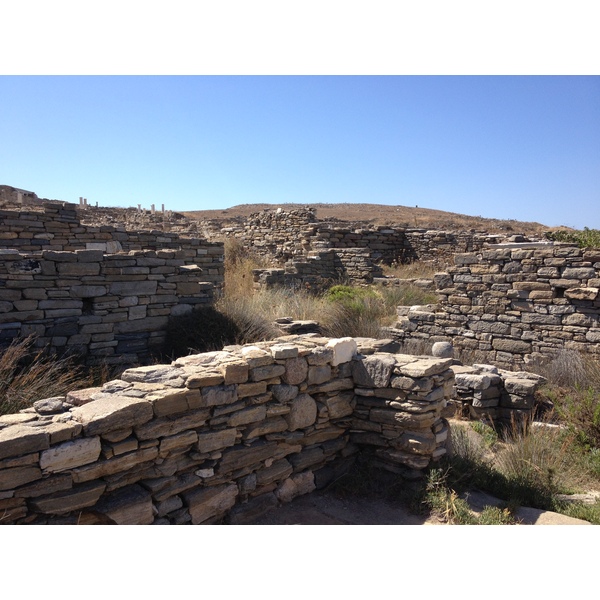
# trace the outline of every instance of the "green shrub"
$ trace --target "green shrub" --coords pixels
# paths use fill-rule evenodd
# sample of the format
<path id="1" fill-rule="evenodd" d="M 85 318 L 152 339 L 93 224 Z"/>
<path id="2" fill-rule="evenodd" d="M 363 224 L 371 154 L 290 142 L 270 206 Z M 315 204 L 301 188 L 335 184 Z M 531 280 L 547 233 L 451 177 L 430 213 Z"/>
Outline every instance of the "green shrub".
<path id="1" fill-rule="evenodd" d="M 546 238 L 552 241 L 564 242 L 576 244 L 580 247 L 585 248 L 600 248 L 600 230 L 585 228 L 583 230 L 569 231 L 562 230 L 549 232 L 544 233 Z"/>

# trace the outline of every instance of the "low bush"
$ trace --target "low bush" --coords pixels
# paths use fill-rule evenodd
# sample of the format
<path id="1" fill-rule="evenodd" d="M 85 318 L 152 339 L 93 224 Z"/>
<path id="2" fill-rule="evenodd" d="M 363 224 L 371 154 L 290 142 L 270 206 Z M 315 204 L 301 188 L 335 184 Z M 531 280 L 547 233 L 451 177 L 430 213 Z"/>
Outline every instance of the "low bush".
<path id="1" fill-rule="evenodd" d="M 545 237 L 552 241 L 573 243 L 583 248 L 600 248 L 600 230 L 592 229 L 586 227 L 582 230 L 577 230 L 573 231 L 561 230 L 546 232 Z"/>

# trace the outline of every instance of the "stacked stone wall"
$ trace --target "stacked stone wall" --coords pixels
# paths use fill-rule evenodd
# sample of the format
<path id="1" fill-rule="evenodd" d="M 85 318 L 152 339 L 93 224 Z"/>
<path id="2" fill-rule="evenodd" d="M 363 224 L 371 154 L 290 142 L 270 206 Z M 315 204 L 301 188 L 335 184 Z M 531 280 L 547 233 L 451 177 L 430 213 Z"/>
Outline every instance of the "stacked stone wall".
<path id="1" fill-rule="evenodd" d="M 164 344 L 169 319 L 211 303 L 214 295 L 214 283 L 205 281 L 204 271 L 183 251 L 170 250 L 148 251 L 134 251 L 128 254 L 105 254 L 100 250 L 78 250 L 74 252 L 45 251 L 40 254 L 22 254 L 14 250 L 1 250 L 0 255 L 0 344 L 7 345 L 15 338 L 35 336 L 35 345 L 56 352 L 65 352 L 86 357 L 86 364 L 124 364 L 144 361 Z"/>
<path id="2" fill-rule="evenodd" d="M 110 226 L 82 226 L 76 205 L 47 202 L 40 211 L 0 211 L 0 346 L 6 346 L 15 338 L 35 336 L 37 345 L 58 353 L 65 352 L 84 356 L 87 364 L 128 364 L 146 360 L 163 345 L 169 319 L 213 302 L 214 291 L 222 286 L 224 275 L 224 244 L 157 231 L 128 231 Z"/>
<path id="3" fill-rule="evenodd" d="M 442 413 L 454 385 L 450 359 L 381 353 L 361 354 L 354 339 L 331 340 L 305 336 L 185 357 L 166 365 L 132 368 L 101 388 L 74 391 L 63 397 L 41 400 L 18 414 L 0 417 L 0 523 L 67 524 L 83 523 L 162 524 L 247 523 L 295 496 L 322 488 L 348 470 L 359 451 L 388 470 L 411 476 L 445 454 L 448 427 Z"/>
<path id="4" fill-rule="evenodd" d="M 210 231 L 209 235 L 232 237 L 239 239 L 244 246 L 271 262 L 272 267 L 284 268 L 288 274 L 298 270 L 297 278 L 286 277 L 293 283 L 302 278 L 302 271 L 312 270 L 311 276 L 325 280 L 331 278 L 332 261 L 315 258 L 327 251 L 333 252 L 336 264 L 333 269 L 338 277 L 367 282 L 381 276 L 380 265 L 402 264 L 419 260 L 433 263 L 444 269 L 451 262 L 455 253 L 476 252 L 482 250 L 485 244 L 498 242 L 501 236 L 472 232 L 453 232 L 380 226 L 367 228 L 362 224 L 351 225 L 319 221 L 312 210 L 284 212 L 280 210 L 276 212 L 264 211 L 250 216 L 244 226 L 233 227 Z M 357 256 L 361 261 L 358 267 Z"/>
<path id="5" fill-rule="evenodd" d="M 455 266 L 433 277 L 441 300 L 439 306 L 402 308 L 396 338 L 401 339 L 417 339 L 434 341 L 451 341 L 457 349 L 471 352 L 477 361 L 508 367 L 520 367 L 554 355 L 563 349 L 579 351 L 600 359 L 600 249 L 581 249 L 575 246 L 562 244 L 507 244 L 489 247 L 478 253 L 459 254 L 455 258 Z"/>
<path id="6" fill-rule="evenodd" d="M 154 230 L 127 230 L 123 227 L 108 225 L 95 226 L 82 224 L 81 219 L 87 212 L 79 210 L 78 205 L 58 202 L 45 202 L 42 211 L 25 210 L 0 210 L 0 248 L 16 249 L 22 252 L 39 252 L 43 250 L 68 251 L 87 249 L 100 249 L 112 253 L 136 250 L 156 250 L 169 249 L 185 251 L 198 258 L 198 264 L 203 263 L 202 256 L 206 257 L 205 264 L 212 262 L 215 256 L 222 255 L 222 244 L 191 237 L 185 237 L 177 233 Z M 217 272 L 211 274 L 219 276 Z"/>

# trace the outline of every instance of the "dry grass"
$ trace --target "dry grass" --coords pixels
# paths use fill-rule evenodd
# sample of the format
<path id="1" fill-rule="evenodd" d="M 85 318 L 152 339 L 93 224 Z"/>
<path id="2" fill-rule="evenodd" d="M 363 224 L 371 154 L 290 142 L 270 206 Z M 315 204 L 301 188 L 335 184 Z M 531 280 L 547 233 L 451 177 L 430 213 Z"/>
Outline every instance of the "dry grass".
<path id="1" fill-rule="evenodd" d="M 0 356 L 0 414 L 10 414 L 31 406 L 37 400 L 55 396 L 61 396 L 74 389 L 84 388 L 92 385 L 91 377 L 83 375 L 82 370 L 74 365 L 73 361 L 69 359 L 61 359 L 43 354 L 43 350 L 33 350 L 33 338 L 26 338 L 13 342 Z"/>
<path id="2" fill-rule="evenodd" d="M 427 261 L 414 261 L 414 262 L 403 264 L 382 265 L 382 269 L 385 276 L 402 279 L 432 279 L 435 274 L 444 270 L 443 266 Z"/>

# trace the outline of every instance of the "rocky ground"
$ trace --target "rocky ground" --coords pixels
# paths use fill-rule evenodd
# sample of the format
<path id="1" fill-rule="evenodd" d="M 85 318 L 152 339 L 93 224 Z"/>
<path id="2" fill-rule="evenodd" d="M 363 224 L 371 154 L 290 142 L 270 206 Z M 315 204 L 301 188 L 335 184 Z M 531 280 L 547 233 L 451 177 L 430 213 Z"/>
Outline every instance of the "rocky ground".
<path id="1" fill-rule="evenodd" d="M 380 499 L 374 500 L 340 498 L 327 491 L 318 491 L 297 498 L 290 503 L 277 508 L 252 524 L 259 525 L 444 525 L 439 519 L 416 514 L 401 505 Z M 587 521 L 572 518 L 553 512 L 523 507 L 517 510 L 516 516 L 521 525 L 588 525 Z M 474 513 L 480 513 L 486 505 L 501 505 L 498 499 L 479 491 L 471 491 L 466 499 Z"/>

